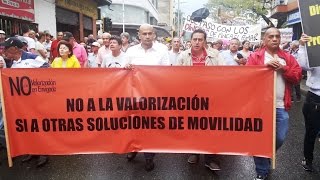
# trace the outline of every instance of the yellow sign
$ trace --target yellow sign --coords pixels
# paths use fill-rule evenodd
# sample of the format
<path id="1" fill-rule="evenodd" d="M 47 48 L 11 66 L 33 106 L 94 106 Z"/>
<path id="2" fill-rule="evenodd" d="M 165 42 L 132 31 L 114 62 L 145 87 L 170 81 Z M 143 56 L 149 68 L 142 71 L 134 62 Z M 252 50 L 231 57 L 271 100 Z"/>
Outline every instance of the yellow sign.
<path id="1" fill-rule="evenodd" d="M 58 6 L 62 7 L 66 9 L 67 9 L 84 14 L 85 15 L 93 18 L 96 19 L 98 18 L 97 5 L 97 3 L 92 0 L 56 0 L 57 7 Z"/>

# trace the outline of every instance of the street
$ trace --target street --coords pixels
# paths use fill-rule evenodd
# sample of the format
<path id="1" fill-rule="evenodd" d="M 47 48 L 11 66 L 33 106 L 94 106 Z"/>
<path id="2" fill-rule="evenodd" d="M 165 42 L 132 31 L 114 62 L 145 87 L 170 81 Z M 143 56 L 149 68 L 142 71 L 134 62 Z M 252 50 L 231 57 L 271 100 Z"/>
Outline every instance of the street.
<path id="1" fill-rule="evenodd" d="M 94 155 L 51 156 L 48 164 L 39 169 L 35 168 L 36 161 L 32 161 L 24 164 L 21 163 L 21 157 L 15 158 L 13 168 L 9 168 L 7 164 L 6 153 L 3 149 L 1 152 L 0 180 L 37 180 L 48 179 L 53 180 L 64 179 L 73 180 L 128 179 L 179 179 L 183 180 L 188 179 L 206 179 L 210 180 L 215 179 L 228 180 L 253 179 L 255 174 L 253 161 L 251 157 L 231 156 L 220 156 L 222 170 L 214 173 L 204 167 L 203 155 L 199 164 L 191 165 L 187 163 L 188 154 L 158 154 L 155 158 L 155 169 L 151 172 L 144 171 L 144 158 L 141 152 L 133 162 L 127 162 L 125 155 L 108 154 Z M 300 164 L 302 158 L 303 150 L 304 123 L 301 111 L 303 102 L 295 102 L 290 112 L 290 127 L 287 139 L 282 147 L 277 154 L 276 168 L 268 179 L 281 180 L 285 179 L 292 180 L 300 179 L 311 180 L 318 180 L 320 177 L 320 173 L 309 173 L 304 171 Z M 316 141 L 314 165 L 316 169 L 320 169 L 320 142 Z"/>

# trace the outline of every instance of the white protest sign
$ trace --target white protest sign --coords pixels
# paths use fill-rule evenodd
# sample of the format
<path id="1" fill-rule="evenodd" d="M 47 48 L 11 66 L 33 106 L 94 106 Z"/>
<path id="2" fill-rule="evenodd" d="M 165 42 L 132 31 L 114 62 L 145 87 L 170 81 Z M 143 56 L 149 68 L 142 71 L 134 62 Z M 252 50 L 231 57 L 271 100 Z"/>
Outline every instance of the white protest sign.
<path id="1" fill-rule="evenodd" d="M 190 19 L 189 15 L 186 19 L 185 24 L 184 22 L 183 30 L 187 32 L 192 32 L 197 29 L 201 29 L 205 31 L 206 31 L 207 35 L 208 38 L 219 39 L 225 39 L 229 40 L 233 38 L 238 38 L 242 43 L 242 41 L 247 40 L 251 42 L 260 42 L 261 38 L 261 24 L 257 25 L 237 26 L 231 26 L 214 23 L 212 19 L 208 18 L 207 18 L 201 22 L 195 22 Z"/>
<path id="2" fill-rule="evenodd" d="M 290 42 L 292 41 L 293 33 L 293 29 L 291 28 L 286 28 L 282 29 L 279 29 L 281 34 L 281 42 L 283 43 Z"/>

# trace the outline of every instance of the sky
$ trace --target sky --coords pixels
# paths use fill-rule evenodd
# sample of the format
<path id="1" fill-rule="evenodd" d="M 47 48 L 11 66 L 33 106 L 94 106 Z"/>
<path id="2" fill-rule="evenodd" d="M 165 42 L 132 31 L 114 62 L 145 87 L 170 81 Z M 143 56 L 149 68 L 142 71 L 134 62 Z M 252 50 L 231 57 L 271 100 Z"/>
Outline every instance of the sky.
<path id="1" fill-rule="evenodd" d="M 193 12 L 198 9 L 202 8 L 204 4 L 205 4 L 209 1 L 207 0 L 180 0 L 180 8 L 185 14 L 186 15 L 191 15 L 192 13 Z M 175 1 L 177 4 L 178 0 L 175 0 Z M 176 5 L 176 9 L 178 6 Z"/>

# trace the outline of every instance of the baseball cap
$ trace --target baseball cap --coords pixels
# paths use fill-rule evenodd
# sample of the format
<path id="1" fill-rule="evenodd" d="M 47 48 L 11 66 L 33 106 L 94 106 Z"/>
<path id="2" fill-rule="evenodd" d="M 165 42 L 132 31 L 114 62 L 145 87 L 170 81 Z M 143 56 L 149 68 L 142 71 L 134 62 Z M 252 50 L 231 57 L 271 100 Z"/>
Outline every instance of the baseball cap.
<path id="1" fill-rule="evenodd" d="M 17 38 L 15 37 L 11 37 L 7 39 L 2 43 L 0 44 L 3 46 L 7 49 L 11 47 L 16 47 L 20 49 L 25 45 Z"/>
<path id="2" fill-rule="evenodd" d="M 0 30 L 0 34 L 7 34 L 2 30 Z"/>
<path id="3" fill-rule="evenodd" d="M 63 35 L 63 40 L 69 41 L 71 37 L 72 39 L 74 37 L 72 33 L 70 32 L 64 32 Z"/>
<path id="4" fill-rule="evenodd" d="M 22 43 L 27 44 L 28 44 L 28 41 L 22 36 L 17 36 L 17 37 Z"/>
<path id="5" fill-rule="evenodd" d="M 100 47 L 100 43 L 96 42 L 94 42 L 90 45 L 93 46 Z"/>

